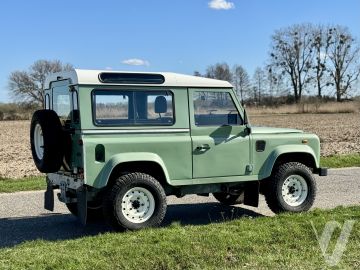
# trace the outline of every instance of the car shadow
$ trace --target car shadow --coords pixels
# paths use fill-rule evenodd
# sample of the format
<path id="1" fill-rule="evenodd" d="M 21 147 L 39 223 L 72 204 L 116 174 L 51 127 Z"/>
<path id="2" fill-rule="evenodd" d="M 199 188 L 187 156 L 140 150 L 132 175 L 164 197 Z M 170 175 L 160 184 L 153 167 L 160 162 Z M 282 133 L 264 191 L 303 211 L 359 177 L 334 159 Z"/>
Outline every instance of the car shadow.
<path id="1" fill-rule="evenodd" d="M 30 241 L 40 239 L 50 241 L 74 239 L 86 236 L 93 236 L 112 231 L 110 227 L 106 225 L 103 221 L 89 223 L 83 227 L 74 216 L 70 214 L 45 214 L 40 216 L 32 217 L 4 218 L 0 219 L 0 248 L 11 247 L 22 243 L 26 241 Z M 185 225 L 203 225 L 216 222 L 221 222 L 246 217 L 257 217 L 261 215 L 253 211 L 237 207 L 224 206 L 217 203 L 202 203 L 200 204 L 183 204 L 169 205 L 167 213 L 163 223 L 162 227 L 166 227 L 175 222 Z"/>
<path id="2" fill-rule="evenodd" d="M 172 223 L 176 222 L 182 225 L 206 225 L 206 224 L 223 222 L 241 218 L 253 218 L 258 217 L 262 215 L 254 211 L 236 206 L 229 206 L 223 205 L 219 203 L 202 203 L 198 204 L 183 204 L 169 205 L 166 216 L 163 223 L 163 226 L 167 226 Z"/>

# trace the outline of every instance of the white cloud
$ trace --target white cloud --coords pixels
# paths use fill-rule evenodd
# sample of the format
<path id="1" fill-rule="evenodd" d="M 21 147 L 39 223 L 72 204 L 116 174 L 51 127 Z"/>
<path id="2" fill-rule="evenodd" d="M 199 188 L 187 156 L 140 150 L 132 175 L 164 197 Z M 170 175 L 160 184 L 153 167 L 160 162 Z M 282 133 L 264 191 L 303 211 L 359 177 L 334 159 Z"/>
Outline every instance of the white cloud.
<path id="1" fill-rule="evenodd" d="M 211 9 L 222 10 L 226 10 L 233 9 L 235 8 L 235 4 L 232 2 L 231 2 L 224 0 L 213 0 L 208 3 L 208 4 Z"/>
<path id="2" fill-rule="evenodd" d="M 112 70 L 114 68 L 110 67 L 107 67 L 104 69 L 108 70 Z"/>
<path id="3" fill-rule="evenodd" d="M 142 59 L 135 58 L 131 58 L 133 59 L 127 59 L 122 61 L 123 64 L 135 66 L 148 66 L 151 64 L 147 61 Z"/>

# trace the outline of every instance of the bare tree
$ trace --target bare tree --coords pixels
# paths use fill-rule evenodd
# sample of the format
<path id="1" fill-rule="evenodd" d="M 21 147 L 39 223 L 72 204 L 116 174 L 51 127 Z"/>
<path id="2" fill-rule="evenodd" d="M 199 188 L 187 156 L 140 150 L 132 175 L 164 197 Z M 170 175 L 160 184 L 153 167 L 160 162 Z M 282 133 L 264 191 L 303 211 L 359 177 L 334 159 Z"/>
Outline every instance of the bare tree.
<path id="1" fill-rule="evenodd" d="M 232 81 L 232 73 L 230 69 L 228 64 L 224 62 L 225 63 L 218 63 L 214 65 L 209 66 L 206 71 L 205 77 L 216 79 L 223 80 L 227 81 L 231 83 Z M 220 93 L 219 95 L 221 102 L 223 102 L 227 99 L 227 95 L 224 94 L 226 93 Z"/>
<path id="2" fill-rule="evenodd" d="M 228 81 L 229 82 L 231 83 L 232 81 L 232 73 L 227 63 L 217 63 L 217 64 L 209 66 L 206 71 L 205 77 L 211 78 Z"/>
<path id="3" fill-rule="evenodd" d="M 348 94 L 354 83 L 358 80 L 360 73 L 360 67 L 359 63 L 360 53 L 360 48 L 358 44 L 349 31 L 346 27 L 338 26 L 328 30 L 331 31 L 331 40 L 330 45 L 328 53 L 330 70 L 329 71 L 331 78 L 332 78 L 336 88 L 336 97 L 337 101 L 341 101 L 344 96 Z"/>
<path id="4" fill-rule="evenodd" d="M 312 43 L 313 45 L 311 33 L 312 26 L 307 24 L 303 24 L 299 25 L 294 25 L 287 28 L 276 31 L 272 38 L 272 47 L 270 55 L 272 64 L 281 69 L 283 74 L 288 76 L 291 82 L 295 98 L 295 102 L 299 102 L 301 98 L 304 89 L 311 80 L 309 73 L 312 66 L 313 56 Z"/>
<path id="5" fill-rule="evenodd" d="M 240 65 L 235 65 L 233 69 L 233 81 L 234 87 L 238 96 L 239 96 L 241 101 L 243 102 L 245 98 L 245 95 L 249 92 L 250 86 L 250 81 L 249 76 L 246 70 Z"/>
<path id="6" fill-rule="evenodd" d="M 313 28 L 312 35 L 314 52 L 315 54 L 315 60 L 313 65 L 313 69 L 315 70 L 314 80 L 315 79 L 317 91 L 317 95 L 320 99 L 322 96 L 322 91 L 324 87 L 330 85 L 326 76 L 325 78 L 327 68 L 328 54 L 332 38 L 332 29 L 322 25 Z"/>
<path id="7" fill-rule="evenodd" d="M 9 91 L 12 98 L 18 101 L 34 104 L 38 104 L 42 105 L 44 101 L 43 93 L 45 86 L 45 82 L 46 76 L 50 74 L 55 72 L 72 70 L 73 66 L 69 64 L 64 65 L 58 60 L 48 61 L 50 60 L 38 60 L 30 67 L 28 71 L 15 71 L 10 74 L 9 79 Z"/>
<path id="8" fill-rule="evenodd" d="M 254 94 L 254 100 L 258 102 L 259 105 L 261 102 L 261 98 L 262 94 L 264 94 L 266 87 L 266 77 L 265 73 L 263 69 L 259 67 L 257 67 L 254 73 L 253 78 L 253 82 L 254 88 L 253 86 Z"/>

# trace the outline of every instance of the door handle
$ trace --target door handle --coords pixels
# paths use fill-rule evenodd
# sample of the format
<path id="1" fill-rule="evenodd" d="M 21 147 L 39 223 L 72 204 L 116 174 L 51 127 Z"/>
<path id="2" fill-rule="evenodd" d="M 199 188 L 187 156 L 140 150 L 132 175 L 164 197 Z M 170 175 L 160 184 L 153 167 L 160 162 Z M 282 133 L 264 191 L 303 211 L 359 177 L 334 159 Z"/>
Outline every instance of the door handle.
<path id="1" fill-rule="evenodd" d="M 204 152 L 210 149 L 210 146 L 207 144 L 202 144 L 204 145 L 197 146 L 196 149 L 197 151 Z"/>

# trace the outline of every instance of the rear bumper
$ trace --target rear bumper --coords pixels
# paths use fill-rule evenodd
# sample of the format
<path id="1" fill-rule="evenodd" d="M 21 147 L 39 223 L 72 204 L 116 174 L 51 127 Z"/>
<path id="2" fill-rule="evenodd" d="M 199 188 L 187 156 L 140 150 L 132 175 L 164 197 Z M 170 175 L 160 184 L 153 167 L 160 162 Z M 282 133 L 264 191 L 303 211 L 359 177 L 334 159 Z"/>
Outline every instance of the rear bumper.
<path id="1" fill-rule="evenodd" d="M 64 203 L 68 203 L 75 202 L 77 201 L 74 198 L 69 196 L 68 192 L 71 190 L 74 192 L 81 190 L 84 185 L 84 181 L 82 179 L 78 179 L 68 175 L 57 173 L 51 173 L 47 174 L 47 186 L 48 184 L 47 192 L 45 197 L 45 201 L 50 201 L 50 199 L 51 195 L 50 195 L 53 191 L 53 189 L 60 189 L 60 193 L 58 195 L 59 200 Z M 44 208 L 48 209 L 47 207 Z"/>
<path id="2" fill-rule="evenodd" d="M 73 176 L 57 173 L 50 173 L 48 174 L 47 175 L 48 183 L 53 186 L 59 187 L 63 186 L 67 188 L 65 189 L 73 189 L 75 190 L 83 186 L 85 184 L 84 183 L 83 179 L 74 178 Z"/>
<path id="3" fill-rule="evenodd" d="M 319 175 L 320 176 L 327 176 L 328 174 L 328 168 L 318 168 L 315 173 Z"/>

